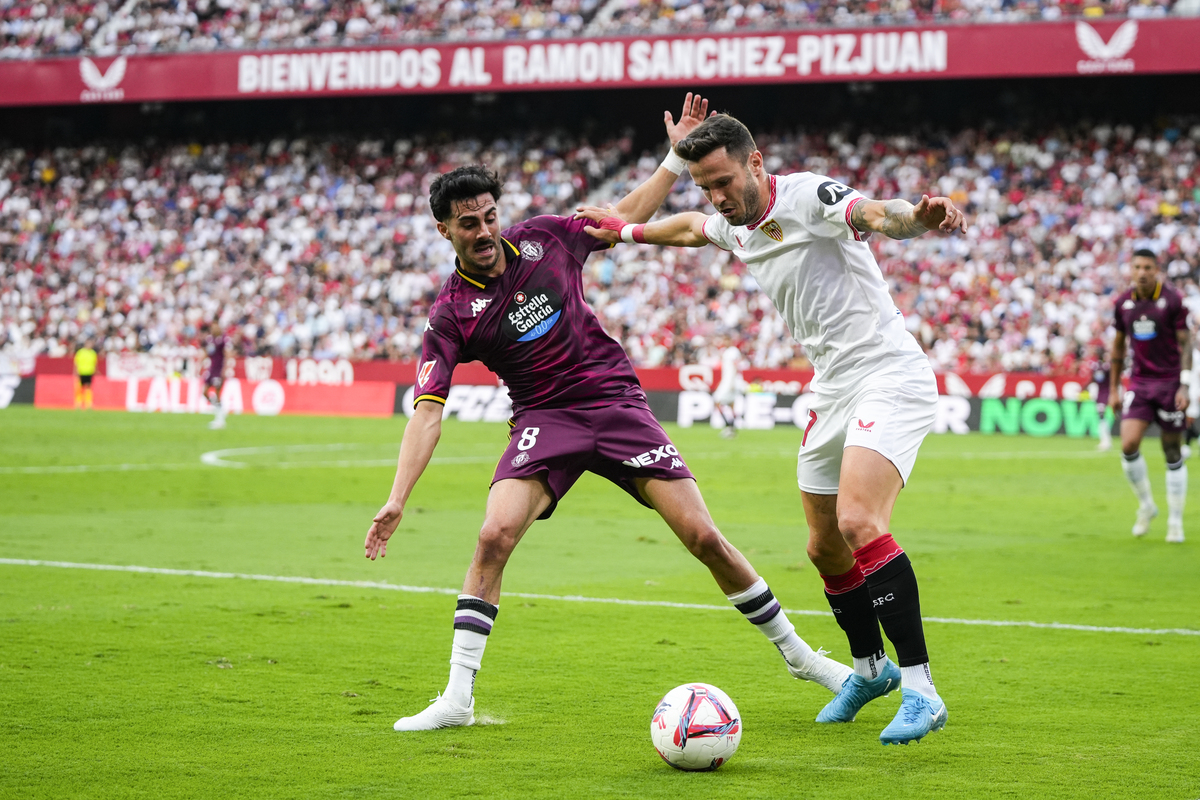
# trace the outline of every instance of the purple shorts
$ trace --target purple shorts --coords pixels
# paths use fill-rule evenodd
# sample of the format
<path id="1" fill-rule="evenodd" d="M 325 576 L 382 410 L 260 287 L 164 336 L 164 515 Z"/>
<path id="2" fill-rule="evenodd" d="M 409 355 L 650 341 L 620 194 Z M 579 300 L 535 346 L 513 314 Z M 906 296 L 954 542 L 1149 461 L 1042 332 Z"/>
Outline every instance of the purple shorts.
<path id="1" fill-rule="evenodd" d="M 694 479 L 679 453 L 648 407 L 642 404 L 617 401 L 613 405 L 594 409 L 534 409 L 523 412 L 512 420 L 509 445 L 498 463 L 492 482 L 513 478 L 529 478 L 544 473 L 554 500 L 539 519 L 549 518 L 560 500 L 586 470 L 614 482 L 645 506 L 650 507 L 639 493 L 635 483 L 636 478 Z"/>
<path id="2" fill-rule="evenodd" d="M 1168 433 L 1181 432 L 1186 428 L 1185 413 L 1176 409 L 1175 398 L 1180 385 L 1179 380 L 1158 380 L 1132 379 L 1124 395 L 1122 419 L 1135 419 L 1158 424 L 1163 431 Z"/>

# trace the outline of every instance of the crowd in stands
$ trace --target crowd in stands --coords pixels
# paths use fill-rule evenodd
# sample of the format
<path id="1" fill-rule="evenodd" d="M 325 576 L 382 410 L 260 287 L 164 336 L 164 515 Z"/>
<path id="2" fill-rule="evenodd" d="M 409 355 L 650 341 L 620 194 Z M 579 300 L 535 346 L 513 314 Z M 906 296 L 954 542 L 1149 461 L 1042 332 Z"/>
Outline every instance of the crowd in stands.
<path id="1" fill-rule="evenodd" d="M 483 162 L 498 170 L 506 186 L 500 213 L 508 224 L 538 213 L 569 213 L 580 201 L 613 202 L 654 170 L 663 153 L 634 154 L 629 137 L 591 143 L 561 135 L 532 135 L 524 139 L 434 145 L 423 141 L 280 140 L 241 145 L 97 146 L 42 151 L 0 150 L 0 348 L 62 356 L 89 339 L 102 351 L 160 351 L 196 343 L 212 319 L 227 327 L 242 355 L 369 358 L 417 358 L 429 306 L 453 266 L 453 249 L 436 231 L 425 197 L 432 177 L 459 164 Z M 877 136 L 828 132 L 759 138 L 769 172 L 809 170 L 830 176 L 873 197 L 949 196 L 969 214 L 968 234 L 895 241 L 875 235 L 870 241 L 909 327 L 939 369 L 1079 372 L 1105 342 L 1114 298 L 1128 283 L 1123 268 L 1134 248 L 1152 247 L 1177 285 L 1195 302 L 1200 261 L 1199 125 L 1137 130 L 1127 126 L 1047 130 L 1035 137 L 970 129 L 947 135 Z M 592 255 L 583 273 L 588 301 L 639 366 L 718 362 L 721 349 L 732 343 L 757 367 L 806 366 L 803 353 L 743 265 L 715 247 L 687 251 L 624 245 Z M 684 175 L 662 211 L 705 209 L 703 197 Z"/>
<path id="2" fill-rule="evenodd" d="M 965 22 L 1007 22 L 1044 19 L 1122 17 L 1141 18 L 1200 13 L 1200 0 L 701 0 L 428 0 L 98 0 L 65 0 L 0 0 L 0 59 L 82 54 L 105 56 L 135 53 L 283 47 L 345 46 L 443 40 L 600 36 L 693 31 L 731 31 L 819 25 L 841 26 Z"/>

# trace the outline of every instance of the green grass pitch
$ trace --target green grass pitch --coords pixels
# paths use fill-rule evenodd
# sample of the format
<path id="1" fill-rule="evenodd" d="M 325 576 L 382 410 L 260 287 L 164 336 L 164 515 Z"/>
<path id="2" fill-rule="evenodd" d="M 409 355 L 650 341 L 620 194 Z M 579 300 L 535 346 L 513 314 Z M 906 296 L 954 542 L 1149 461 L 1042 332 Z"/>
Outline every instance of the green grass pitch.
<path id="1" fill-rule="evenodd" d="M 970 620 L 1057 622 L 1142 632 L 926 623 L 935 680 L 950 709 L 948 728 L 914 746 L 882 748 L 876 738 L 899 704 L 898 693 L 867 706 L 854 724 L 825 727 L 811 721 L 830 695 L 818 686 L 789 679 L 774 648 L 733 611 L 607 604 L 512 596 L 505 598 L 476 686 L 477 712 L 488 725 L 421 734 L 396 734 L 390 723 L 422 708 L 446 683 L 453 605 L 451 595 L 366 587 L 0 564 L 0 797 L 420 797 L 1182 798 L 1199 798 L 1200 636 L 1167 629 L 1200 629 L 1200 514 L 1188 512 L 1189 543 L 1168 546 L 1162 516 L 1144 541 L 1129 536 L 1135 504 L 1114 454 L 1096 455 L 1089 440 L 930 436 L 896 511 L 892 529 L 915 563 L 926 616 Z M 492 468 L 504 444 L 504 426 L 451 423 L 384 561 L 363 560 L 362 536 L 390 487 L 403 419 L 232 418 L 224 432 L 207 431 L 205 417 L 10 410 L 0 411 L 0 557 L 457 588 L 473 549 Z M 585 475 L 551 520 L 536 524 L 514 555 L 503 588 L 514 593 L 725 605 L 713 582 L 654 515 L 602 480 Z M 805 530 L 793 472 L 800 431 L 747 432 L 729 443 L 707 428 L 671 429 L 720 526 L 770 583 L 786 608 L 825 612 L 820 581 L 804 555 Z M 728 765 L 711 774 L 680 774 L 660 762 L 648 740 L 649 717 L 659 697 L 676 684 L 699 680 L 719 685 L 735 699 L 746 726 L 740 750 Z M 846 642 L 829 615 L 792 615 L 804 638 L 847 660 Z M 1164 518 L 1163 464 L 1155 439 L 1144 448 Z"/>

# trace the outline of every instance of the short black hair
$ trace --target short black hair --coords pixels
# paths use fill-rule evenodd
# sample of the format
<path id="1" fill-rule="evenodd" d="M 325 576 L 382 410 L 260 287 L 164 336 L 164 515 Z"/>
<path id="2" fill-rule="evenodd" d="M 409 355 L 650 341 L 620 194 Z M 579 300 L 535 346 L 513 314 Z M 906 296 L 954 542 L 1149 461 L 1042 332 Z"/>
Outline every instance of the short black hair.
<path id="1" fill-rule="evenodd" d="M 717 114 L 706 119 L 686 137 L 675 145 L 674 149 L 678 156 L 689 162 L 697 162 L 716 150 L 724 147 L 729 156 L 743 165 L 757 148 L 750 132 L 746 126 L 735 118 L 727 114 Z"/>
<path id="2" fill-rule="evenodd" d="M 1147 248 L 1142 248 L 1133 252 L 1132 257 L 1146 257 L 1158 262 L 1158 257 L 1155 252 Z"/>
<path id="3" fill-rule="evenodd" d="M 436 178 L 431 184 L 429 202 L 434 218 L 441 223 L 450 218 L 454 202 L 473 198 L 483 193 L 490 193 L 495 200 L 499 199 L 503 188 L 498 175 L 485 167 L 477 165 L 470 165 L 457 168 Z"/>

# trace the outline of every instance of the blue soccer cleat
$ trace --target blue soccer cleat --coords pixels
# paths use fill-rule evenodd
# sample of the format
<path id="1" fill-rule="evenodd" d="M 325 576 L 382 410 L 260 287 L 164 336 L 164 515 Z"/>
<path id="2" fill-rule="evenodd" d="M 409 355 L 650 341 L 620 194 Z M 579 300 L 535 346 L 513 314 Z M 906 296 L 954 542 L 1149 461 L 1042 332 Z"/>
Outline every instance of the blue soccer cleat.
<path id="1" fill-rule="evenodd" d="M 868 679 L 853 673 L 848 677 L 834 699 L 829 702 L 816 717 L 817 723 L 833 723 L 852 722 L 861 708 L 872 700 L 886 695 L 900 687 L 901 675 L 899 668 L 889 660 L 881 674 L 876 679 Z"/>
<path id="2" fill-rule="evenodd" d="M 879 735 L 882 745 L 897 744 L 907 744 L 921 739 L 930 732 L 941 730 L 947 722 L 948 714 L 945 704 L 940 699 L 932 700 L 913 690 L 903 689 L 901 705 L 894 719 Z"/>

